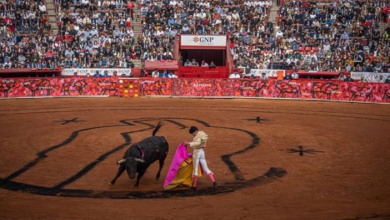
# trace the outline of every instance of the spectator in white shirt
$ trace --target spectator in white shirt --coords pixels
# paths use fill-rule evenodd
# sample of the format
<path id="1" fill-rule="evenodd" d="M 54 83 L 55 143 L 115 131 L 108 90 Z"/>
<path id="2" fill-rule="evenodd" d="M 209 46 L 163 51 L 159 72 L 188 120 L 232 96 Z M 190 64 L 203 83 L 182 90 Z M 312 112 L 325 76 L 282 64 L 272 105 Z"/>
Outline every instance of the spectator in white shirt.
<path id="1" fill-rule="evenodd" d="M 168 78 L 179 78 L 171 72 L 168 74 Z"/>
<path id="2" fill-rule="evenodd" d="M 329 42 L 326 42 L 323 47 L 324 52 L 326 52 L 330 50 L 330 46 Z"/>
<path id="3" fill-rule="evenodd" d="M 42 1 L 39 6 L 39 10 L 43 13 L 47 12 L 46 11 L 46 7 Z"/>
<path id="4" fill-rule="evenodd" d="M 234 9 L 232 16 L 233 20 L 237 20 L 236 21 L 240 20 L 240 17 L 237 11 L 235 10 Z"/>
<path id="5" fill-rule="evenodd" d="M 190 60 L 188 58 L 184 64 L 184 66 L 192 66 L 192 64 Z"/>
<path id="6" fill-rule="evenodd" d="M 293 80 L 294 79 L 299 79 L 299 75 L 297 74 L 295 70 L 294 70 L 291 76 Z"/>
<path id="7" fill-rule="evenodd" d="M 283 36 L 283 31 L 282 33 L 281 29 L 279 29 L 276 34 L 277 39 L 278 38 L 282 38 Z"/>
<path id="8" fill-rule="evenodd" d="M 265 72 L 263 72 L 260 78 L 260 80 L 264 80 L 262 81 L 267 80 L 268 80 L 268 75 L 267 77 Z"/>
<path id="9" fill-rule="evenodd" d="M 236 70 L 234 73 L 229 76 L 229 78 L 233 79 L 238 78 L 240 78 L 240 76 L 237 72 Z"/>
<path id="10" fill-rule="evenodd" d="M 203 60 L 202 59 L 201 67 L 209 67 L 208 63 L 207 63 Z"/>
<path id="11" fill-rule="evenodd" d="M 152 72 L 152 77 L 155 78 L 159 78 L 159 72 L 157 68 L 156 67 L 155 71 Z"/>

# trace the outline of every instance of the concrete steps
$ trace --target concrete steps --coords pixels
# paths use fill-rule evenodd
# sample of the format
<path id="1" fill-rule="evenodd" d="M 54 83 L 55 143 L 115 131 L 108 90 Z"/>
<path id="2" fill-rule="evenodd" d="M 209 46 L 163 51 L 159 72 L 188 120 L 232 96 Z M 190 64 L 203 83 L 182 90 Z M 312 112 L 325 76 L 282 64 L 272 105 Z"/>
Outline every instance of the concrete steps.
<path id="1" fill-rule="evenodd" d="M 138 37 L 138 36 L 142 35 L 142 29 L 140 20 L 141 18 L 140 10 L 137 5 L 134 10 L 135 14 L 134 19 L 132 21 L 132 25 L 134 33 L 134 38 L 137 39 Z M 137 59 L 133 60 L 136 69 L 137 68 L 141 68 L 144 64 L 141 60 Z"/>
<path id="2" fill-rule="evenodd" d="M 273 0 L 272 6 L 270 10 L 269 20 L 268 21 L 272 23 L 273 23 L 274 28 L 274 32 L 273 34 L 277 33 L 275 32 L 280 28 L 277 25 L 276 19 L 278 16 L 278 15 L 277 11 L 279 10 L 279 6 L 277 4 L 277 0 Z"/>
<path id="3" fill-rule="evenodd" d="M 45 3 L 46 7 L 49 17 L 49 22 L 51 26 L 52 33 L 55 35 L 57 35 L 59 33 L 59 29 L 57 23 L 57 19 L 55 7 L 54 0 L 46 0 Z"/>

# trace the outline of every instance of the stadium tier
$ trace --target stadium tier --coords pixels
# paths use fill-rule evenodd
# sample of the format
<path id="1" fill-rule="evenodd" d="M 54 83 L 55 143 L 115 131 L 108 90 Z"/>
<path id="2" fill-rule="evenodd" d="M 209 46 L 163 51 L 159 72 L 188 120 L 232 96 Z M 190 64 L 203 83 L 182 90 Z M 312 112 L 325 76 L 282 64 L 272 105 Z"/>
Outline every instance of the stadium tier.
<path id="1" fill-rule="evenodd" d="M 175 0 L 142 0 L 135 2 L 128 0 L 17 0 L 7 1 L 1 0 L 0 4 L 1 46 L 0 67 L 4 69 L 29 68 L 41 70 L 111 68 L 136 69 L 137 74 L 145 67 L 143 75 L 151 74 L 155 67 L 161 66 L 179 77 L 187 76 L 208 77 L 203 72 L 190 67 L 209 67 L 212 61 L 219 71 L 212 77 L 227 77 L 236 70 L 240 70 L 241 77 L 252 70 L 281 69 L 299 72 L 336 72 L 340 73 L 359 72 L 370 72 L 385 73 L 389 72 L 389 44 L 390 28 L 387 24 L 390 8 L 389 0 L 369 1 L 358 0 L 324 1 L 292 0 L 286 1 L 252 0 L 241 1 Z M 216 36 L 227 36 L 227 52 L 207 52 L 210 56 L 190 54 L 175 43 L 184 35 Z M 157 61 L 161 64 L 150 64 Z M 186 64 L 188 57 L 191 62 Z"/>

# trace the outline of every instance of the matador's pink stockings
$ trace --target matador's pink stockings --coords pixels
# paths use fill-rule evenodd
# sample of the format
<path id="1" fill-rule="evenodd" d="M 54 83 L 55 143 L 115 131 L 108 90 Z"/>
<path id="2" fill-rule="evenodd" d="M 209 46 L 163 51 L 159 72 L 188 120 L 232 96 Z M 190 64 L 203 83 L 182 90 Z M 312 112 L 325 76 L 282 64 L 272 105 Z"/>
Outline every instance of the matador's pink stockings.
<path id="1" fill-rule="evenodd" d="M 194 176 L 193 179 L 192 188 L 196 188 L 196 187 L 198 176 Z"/>
<path id="2" fill-rule="evenodd" d="M 212 182 L 215 182 L 213 175 L 213 173 L 209 173 L 208 176 Z"/>

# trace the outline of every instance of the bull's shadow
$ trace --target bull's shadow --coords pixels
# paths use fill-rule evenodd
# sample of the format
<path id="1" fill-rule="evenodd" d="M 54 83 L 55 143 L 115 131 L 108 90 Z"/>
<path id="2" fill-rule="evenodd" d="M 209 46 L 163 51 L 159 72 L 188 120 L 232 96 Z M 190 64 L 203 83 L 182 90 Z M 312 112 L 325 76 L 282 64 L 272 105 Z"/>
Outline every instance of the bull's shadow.
<path id="1" fill-rule="evenodd" d="M 273 181 L 286 175 L 285 169 L 271 167 L 268 172 L 255 178 L 250 180 L 246 180 L 235 163 L 230 159 L 233 156 L 245 153 L 259 146 L 260 139 L 255 133 L 238 128 L 230 128 L 226 127 L 212 126 L 202 120 L 183 118 L 142 118 L 136 119 L 121 120 L 119 125 L 94 127 L 75 131 L 62 143 L 48 148 L 38 153 L 37 158 L 4 179 L 0 179 L 0 187 L 12 191 L 20 191 L 40 195 L 67 197 L 90 198 L 132 199 L 174 198 L 175 197 L 187 197 L 222 194 L 232 192 L 240 189 L 268 183 Z M 124 191 L 102 191 L 67 189 L 63 188 L 81 178 L 95 167 L 114 153 L 128 146 L 132 143 L 130 134 L 152 130 L 156 127 L 148 122 L 164 121 L 171 123 L 180 128 L 185 129 L 185 125 L 177 121 L 185 120 L 198 123 L 205 127 L 220 129 L 232 130 L 245 133 L 251 140 L 251 144 L 240 150 L 233 153 L 222 155 L 221 159 L 228 167 L 236 181 L 230 183 L 222 184 L 215 190 L 211 188 L 207 189 L 200 189 L 196 192 L 189 190 L 177 190 L 168 192 L 158 191 L 138 191 L 134 192 Z M 47 153 L 58 149 L 67 145 L 76 139 L 79 133 L 96 129 L 120 126 L 135 126 L 141 124 L 149 127 L 131 132 L 120 133 L 124 139 L 124 143 L 110 151 L 107 152 L 99 157 L 93 162 L 86 166 L 73 176 L 53 187 L 45 187 L 12 181 L 14 179 L 33 167 L 47 157 Z"/>

